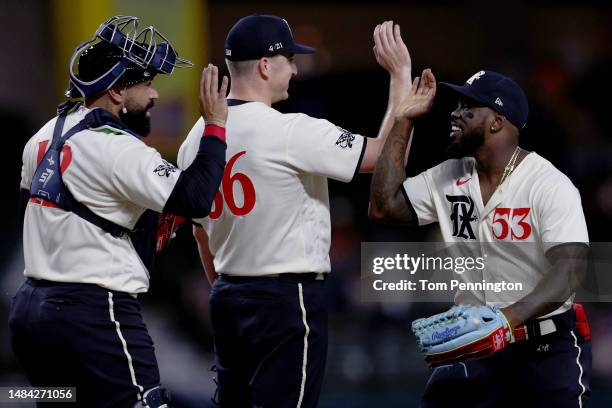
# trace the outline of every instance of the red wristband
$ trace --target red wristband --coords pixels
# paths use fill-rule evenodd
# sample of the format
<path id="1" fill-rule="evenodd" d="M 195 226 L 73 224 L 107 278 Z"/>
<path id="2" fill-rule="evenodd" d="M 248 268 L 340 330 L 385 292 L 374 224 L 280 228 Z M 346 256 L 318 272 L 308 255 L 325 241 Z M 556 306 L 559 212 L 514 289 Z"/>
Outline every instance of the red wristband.
<path id="1" fill-rule="evenodd" d="M 226 129 L 223 127 L 215 125 L 206 125 L 204 131 L 203 137 L 209 136 L 213 136 L 225 143 L 226 141 Z"/>

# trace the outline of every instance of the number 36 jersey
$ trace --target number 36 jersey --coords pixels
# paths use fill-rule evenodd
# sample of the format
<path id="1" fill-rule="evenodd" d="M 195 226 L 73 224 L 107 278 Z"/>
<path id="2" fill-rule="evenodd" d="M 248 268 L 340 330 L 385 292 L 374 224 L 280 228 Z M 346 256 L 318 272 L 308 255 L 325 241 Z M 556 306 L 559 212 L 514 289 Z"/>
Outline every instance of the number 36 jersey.
<path id="1" fill-rule="evenodd" d="M 545 254 L 552 247 L 566 243 L 588 243 L 588 235 L 579 192 L 567 177 L 541 156 L 533 152 L 527 155 L 506 180 L 496 190 L 484 206 L 474 158 L 452 159 L 404 181 L 403 186 L 405 193 L 416 213 L 420 225 L 439 222 L 443 242 L 454 242 L 475 243 L 486 260 L 483 278 L 489 280 L 520 282 L 529 289 L 534 288 L 550 267 Z M 495 300 L 505 304 L 513 303 L 502 294 L 496 295 Z M 494 300 L 487 297 L 488 302 Z"/>
<path id="2" fill-rule="evenodd" d="M 330 272 L 329 252 L 331 235 L 327 178 L 346 182 L 351 181 L 359 167 L 366 143 L 363 136 L 353 134 L 325 120 L 313 118 L 303 114 L 283 114 L 261 102 L 245 102 L 230 99 L 228 121 L 226 127 L 228 136 L 227 163 L 222 183 L 209 216 L 195 221 L 204 227 L 209 238 L 209 248 L 214 256 L 215 270 L 219 273 L 244 276 L 258 276 L 283 273 Z M 197 154 L 198 142 L 204 130 L 204 120 L 200 118 L 179 150 L 178 167 L 187 168 Z"/>

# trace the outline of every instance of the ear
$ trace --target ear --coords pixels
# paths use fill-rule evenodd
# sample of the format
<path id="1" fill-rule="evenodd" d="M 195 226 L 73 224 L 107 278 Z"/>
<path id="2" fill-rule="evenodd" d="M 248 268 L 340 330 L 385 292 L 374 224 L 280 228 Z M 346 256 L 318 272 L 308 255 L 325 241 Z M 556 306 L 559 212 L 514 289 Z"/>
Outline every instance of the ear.
<path id="1" fill-rule="evenodd" d="M 501 115 L 494 112 L 492 116 L 492 119 L 489 126 L 489 129 L 492 134 L 498 132 L 504 128 L 505 124 L 505 117 Z"/>
<path id="2" fill-rule="evenodd" d="M 260 59 L 257 65 L 258 72 L 262 78 L 266 80 L 270 78 L 271 73 L 271 61 L 267 58 L 265 57 Z"/>
<path id="3" fill-rule="evenodd" d="M 127 90 L 126 88 L 118 87 L 113 87 L 107 91 L 112 101 L 116 104 L 123 105 L 123 104 L 125 100 L 125 94 Z"/>

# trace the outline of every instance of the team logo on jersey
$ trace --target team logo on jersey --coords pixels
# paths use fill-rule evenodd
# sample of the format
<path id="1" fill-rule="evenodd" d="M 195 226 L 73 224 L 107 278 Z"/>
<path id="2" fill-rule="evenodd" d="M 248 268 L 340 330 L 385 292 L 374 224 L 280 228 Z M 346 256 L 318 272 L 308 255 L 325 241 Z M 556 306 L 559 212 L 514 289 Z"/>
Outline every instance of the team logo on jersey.
<path id="1" fill-rule="evenodd" d="M 340 137 L 338 139 L 335 144 L 340 147 L 344 149 L 347 148 L 352 148 L 354 144 L 352 144 L 355 139 L 355 136 L 350 132 L 342 128 L 337 126 L 337 128 L 341 133 Z"/>
<path id="2" fill-rule="evenodd" d="M 178 169 L 177 167 L 168 162 L 164 160 L 163 159 L 163 164 L 161 164 L 155 168 L 153 172 L 157 174 L 158 176 L 163 177 L 163 176 L 168 177 L 173 173 L 177 171 Z"/>
<path id="3" fill-rule="evenodd" d="M 446 198 L 451 205 L 451 212 L 450 219 L 453 225 L 453 231 L 452 236 L 468 239 L 476 239 L 475 235 L 471 226 L 471 222 L 478 219 L 474 214 L 474 202 L 469 196 L 463 195 L 446 195 Z"/>

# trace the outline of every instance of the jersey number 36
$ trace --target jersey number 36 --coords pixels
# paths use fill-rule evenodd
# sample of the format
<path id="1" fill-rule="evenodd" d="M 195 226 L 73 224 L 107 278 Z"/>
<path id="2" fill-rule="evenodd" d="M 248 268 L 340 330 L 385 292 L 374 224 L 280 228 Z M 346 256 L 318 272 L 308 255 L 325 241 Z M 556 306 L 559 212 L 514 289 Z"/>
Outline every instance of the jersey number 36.
<path id="1" fill-rule="evenodd" d="M 233 155 L 227 163 L 222 179 L 220 191 L 216 193 L 213 204 L 213 208 L 209 214 L 209 218 L 213 220 L 220 217 L 224 208 L 223 202 L 225 201 L 230 212 L 236 216 L 244 216 L 251 212 L 255 205 L 256 199 L 256 195 L 254 185 L 247 175 L 237 172 L 232 175 L 232 169 L 237 160 L 242 156 L 246 154 L 246 150 Z M 235 200 L 234 193 L 234 183 L 240 183 L 243 193 L 243 201 L 242 206 L 238 206 Z"/>

